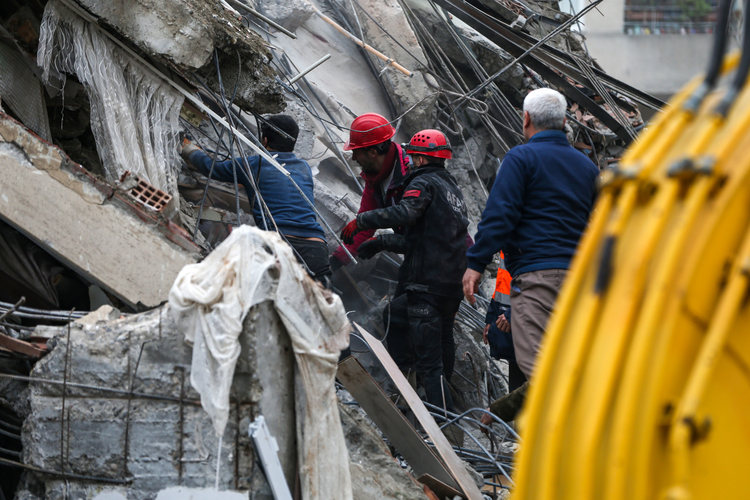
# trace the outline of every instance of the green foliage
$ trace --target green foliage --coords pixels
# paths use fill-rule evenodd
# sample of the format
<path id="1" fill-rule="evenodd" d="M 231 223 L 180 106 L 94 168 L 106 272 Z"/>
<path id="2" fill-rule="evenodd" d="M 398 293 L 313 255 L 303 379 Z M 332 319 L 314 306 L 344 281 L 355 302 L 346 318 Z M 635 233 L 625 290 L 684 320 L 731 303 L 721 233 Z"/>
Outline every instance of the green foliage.
<path id="1" fill-rule="evenodd" d="M 710 14 L 713 8 L 709 2 L 705 0 L 678 0 L 677 4 L 681 9 L 686 20 L 696 22 L 704 20 L 707 15 Z"/>

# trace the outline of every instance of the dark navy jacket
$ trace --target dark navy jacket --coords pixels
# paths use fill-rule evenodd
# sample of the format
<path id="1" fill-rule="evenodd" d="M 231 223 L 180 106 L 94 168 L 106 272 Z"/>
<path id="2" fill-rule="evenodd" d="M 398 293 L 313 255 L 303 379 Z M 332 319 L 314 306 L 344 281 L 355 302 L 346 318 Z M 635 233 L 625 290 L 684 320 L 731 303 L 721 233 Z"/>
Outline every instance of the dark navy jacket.
<path id="1" fill-rule="evenodd" d="M 324 232 L 317 219 L 315 212 L 285 175 L 259 156 L 251 156 L 246 159 L 253 175 L 258 184 L 260 192 L 279 229 L 282 234 L 297 237 L 316 237 L 325 240 Z M 298 159 L 292 152 L 272 152 L 277 155 L 277 163 L 282 164 L 310 201 L 314 203 L 312 170 L 305 160 Z M 258 227 L 269 230 L 275 230 L 272 222 L 266 217 L 269 228 L 264 228 L 259 201 L 253 199 L 254 192 L 252 184 L 244 172 L 246 167 L 242 158 L 237 158 L 237 180 L 244 186 L 253 205 L 253 216 Z M 212 178 L 224 182 L 234 182 L 232 160 L 215 163 Z M 207 176 L 213 159 L 201 151 L 195 151 L 190 154 L 190 163 Z"/>
<path id="2" fill-rule="evenodd" d="M 466 266 L 468 216 L 462 193 L 452 175 L 442 165 L 428 164 L 414 170 L 404 179 L 405 191 L 398 205 L 357 214 L 357 224 L 360 229 L 393 228 L 405 227 L 404 235 L 384 235 L 383 241 L 387 250 L 404 254 L 404 262 L 400 270 L 399 281 L 404 280 L 405 290 L 458 298 L 462 296 L 462 279 Z"/>
<path id="3" fill-rule="evenodd" d="M 505 156 L 493 186 L 475 238 L 476 242 L 468 251 L 468 267 L 482 273 L 497 252 L 504 251 L 506 267 L 513 278 L 523 273 L 546 269 L 567 269 L 582 233 L 585 229 L 596 198 L 599 170 L 590 159 L 570 145 L 563 131 L 547 130 L 536 133 L 526 144 L 512 148 Z"/>

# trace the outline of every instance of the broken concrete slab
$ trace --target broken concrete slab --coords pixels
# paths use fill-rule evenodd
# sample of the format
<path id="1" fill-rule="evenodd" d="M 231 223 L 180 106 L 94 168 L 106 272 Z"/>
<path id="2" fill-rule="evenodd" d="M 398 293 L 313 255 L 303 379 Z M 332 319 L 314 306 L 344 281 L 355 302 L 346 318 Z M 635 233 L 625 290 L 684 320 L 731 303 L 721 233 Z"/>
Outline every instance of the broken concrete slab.
<path id="1" fill-rule="evenodd" d="M 75 322 L 81 325 L 93 325 L 100 321 L 111 321 L 117 319 L 121 315 L 120 311 L 108 305 L 104 305 L 96 310 L 91 312 L 85 316 L 76 320 Z"/>
<path id="2" fill-rule="evenodd" d="M 155 306 L 167 299 L 169 289 L 182 266 L 197 261 L 199 249 L 180 228 L 158 214 L 139 204 L 128 194 L 98 180 L 78 165 L 73 163 L 57 148 L 43 141 L 7 115 L 0 113 L 0 217 L 39 245 L 67 266 L 132 307 L 140 303 L 147 306 Z"/>
<path id="3" fill-rule="evenodd" d="M 269 18 L 282 26 L 292 32 L 296 32 L 298 28 L 304 24 L 314 13 L 314 9 L 307 0 L 290 0 L 282 2 L 275 0 L 263 0 L 262 5 L 263 13 Z"/>
<path id="4" fill-rule="evenodd" d="M 426 123 L 433 123 L 435 119 L 437 96 L 435 92 L 437 81 L 422 69 L 427 65 L 427 60 L 398 0 L 362 0 L 355 4 L 356 12 L 351 10 L 348 3 L 340 1 L 342 14 L 346 16 L 350 25 L 362 31 L 351 33 L 411 71 L 413 75 L 409 76 L 391 67 L 382 72 L 381 79 L 386 90 L 394 103 L 397 113 L 401 114 L 413 106 L 413 110 L 403 117 L 401 126 L 409 137 L 424 128 Z M 379 72 L 385 63 L 373 57 L 375 67 Z"/>
<path id="5" fill-rule="evenodd" d="M 238 76 L 240 81 L 235 102 L 242 107 L 260 113 L 279 112 L 283 107 L 283 94 L 274 79 L 275 73 L 269 64 L 271 56 L 262 39 L 252 31 L 244 27 L 240 19 L 233 12 L 222 7 L 220 3 L 207 0 L 193 0 L 187 3 L 179 0 L 141 0 L 126 2 L 112 2 L 100 0 L 77 0 L 80 4 L 119 34 L 135 44 L 149 55 L 170 63 L 187 72 L 197 71 L 218 94 L 220 89 L 213 59 L 214 50 L 218 50 L 223 81 L 227 89 L 233 89 Z"/>
<path id="6" fill-rule="evenodd" d="M 93 498 L 93 500 L 127 500 L 126 492 L 117 491 L 113 490 L 108 490 L 100 493 Z"/>
<path id="7" fill-rule="evenodd" d="M 102 486 L 101 482 L 79 478 L 64 481 L 52 476 L 36 475 L 25 483 L 18 499 L 91 498 L 103 495 L 138 500 L 158 498 L 184 498 L 197 492 L 199 498 L 218 498 L 216 490 L 206 490 L 214 485 L 218 442 L 207 414 L 200 407 L 197 394 L 190 385 L 192 351 L 172 320 L 167 305 L 148 312 L 89 324 L 72 323 L 70 327 L 58 327 L 50 355 L 38 362 L 30 376 L 51 382 L 30 382 L 30 409 L 23 427 L 24 463 L 42 468 L 116 481 L 126 480 L 127 484 Z M 279 457 L 289 485 L 294 485 L 297 470 L 294 401 L 294 352 L 270 301 L 254 306 L 246 317 L 241 338 L 242 349 L 232 388 L 232 408 L 222 447 L 219 472 L 220 490 L 251 491 L 255 500 L 272 500 L 271 491 L 258 464 L 248 432 L 248 424 L 263 414 L 279 446 Z M 339 413 L 348 452 L 354 499 L 391 498 L 403 500 L 422 500 L 426 498 L 419 485 L 389 453 L 375 427 L 356 411 L 339 403 Z M 67 398 L 62 397 L 61 381 L 67 383 Z"/>
<path id="8" fill-rule="evenodd" d="M 64 399 L 60 384 L 33 382 L 30 397 L 31 412 L 24 425 L 24 462 L 49 470 L 63 470 L 87 476 L 127 481 L 127 498 L 131 500 L 152 499 L 162 490 L 180 485 L 191 488 L 206 488 L 214 486 L 218 444 L 210 419 L 200 406 L 197 393 L 190 386 L 191 352 L 165 306 L 148 312 L 90 325 L 71 324 L 69 336 L 67 327 L 59 328 L 51 353 L 37 364 L 31 376 L 70 384 Z M 293 481 L 296 468 L 295 429 L 293 379 L 293 353 L 270 303 L 262 303 L 249 312 L 241 340 L 243 351 L 232 389 L 232 410 L 221 449 L 219 483 L 221 490 L 252 490 L 256 499 L 272 500 L 272 496 L 262 472 L 258 467 L 247 429 L 258 414 L 264 414 L 283 449 L 279 456 L 289 480 Z M 45 498 L 54 498 L 68 487 L 71 497 L 89 498 L 96 481 L 72 480 L 66 483 L 46 476 L 44 482 Z M 61 438 L 61 416 L 64 424 Z"/>
<path id="9" fill-rule="evenodd" d="M 172 487 L 161 491 L 156 495 L 156 500 L 248 500 L 249 496 L 248 492 L 227 491 L 218 491 L 214 489 L 199 489 L 180 487 Z"/>

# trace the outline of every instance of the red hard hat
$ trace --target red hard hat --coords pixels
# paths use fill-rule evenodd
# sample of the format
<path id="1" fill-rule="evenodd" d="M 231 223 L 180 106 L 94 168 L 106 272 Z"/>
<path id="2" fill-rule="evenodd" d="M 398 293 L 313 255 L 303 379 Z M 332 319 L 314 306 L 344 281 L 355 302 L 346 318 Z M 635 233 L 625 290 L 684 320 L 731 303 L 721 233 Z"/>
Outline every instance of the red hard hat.
<path id="1" fill-rule="evenodd" d="M 390 139 L 394 136 L 396 131 L 390 124 L 387 119 L 380 115 L 375 113 L 367 113 L 357 117 L 353 122 L 350 128 L 350 132 L 349 141 L 345 144 L 343 149 L 347 151 L 376 145 Z"/>
<path id="2" fill-rule="evenodd" d="M 452 150 L 449 142 L 446 136 L 440 131 L 432 129 L 428 129 L 419 132 L 413 136 L 409 144 L 405 148 L 407 154 L 417 154 L 434 157 L 448 159 L 452 159 Z"/>

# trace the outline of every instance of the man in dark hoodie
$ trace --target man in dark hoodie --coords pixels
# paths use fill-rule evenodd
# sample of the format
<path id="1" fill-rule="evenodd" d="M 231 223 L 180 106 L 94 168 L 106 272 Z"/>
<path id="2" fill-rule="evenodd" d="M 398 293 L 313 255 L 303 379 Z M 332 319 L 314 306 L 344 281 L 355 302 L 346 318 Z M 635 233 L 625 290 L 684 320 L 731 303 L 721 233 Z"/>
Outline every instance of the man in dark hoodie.
<path id="1" fill-rule="evenodd" d="M 453 403 L 447 383 L 451 378 L 455 356 L 453 337 L 454 318 L 462 298 L 462 277 L 467 264 L 466 251 L 468 216 L 462 194 L 455 180 L 445 168 L 444 161 L 453 157 L 446 136 L 437 130 L 425 130 L 415 134 L 405 151 L 412 157 L 413 170 L 404 180 L 405 188 L 401 202 L 396 206 L 362 212 L 341 231 L 344 242 L 352 241 L 357 233 L 380 228 L 404 228 L 404 234 L 382 234 L 367 240 L 359 246 L 359 257 L 367 259 L 384 250 L 405 254 L 400 274 L 404 291 L 392 300 L 390 306 L 390 322 L 387 340 L 389 352 L 400 368 L 405 371 L 413 367 L 422 379 L 427 401 L 434 406 L 454 411 Z"/>
<path id="2" fill-rule="evenodd" d="M 260 156 L 217 161 L 190 143 L 183 146 L 181 154 L 186 163 L 213 179 L 233 183 L 235 179 L 244 186 L 251 199 L 256 225 L 262 229 L 274 231 L 277 227 L 279 232 L 292 248 L 298 261 L 305 266 L 311 277 L 326 286 L 330 286 L 331 269 L 329 265 L 328 250 L 323 230 L 319 223 L 315 212 L 305 199 L 314 202 L 312 170 L 308 163 L 293 153 L 299 129 L 293 118 L 287 115 L 275 115 L 264 119 L 261 125 L 261 142 L 269 152 L 273 153 L 305 195 L 303 196 L 287 177 Z M 264 204 L 255 194 L 256 185 Z"/>
<path id="3" fill-rule="evenodd" d="M 401 146 L 391 140 L 396 132 L 385 117 L 375 113 L 367 113 L 357 117 L 352 123 L 348 142 L 344 145 L 344 149 L 352 152 L 352 159 L 359 164 L 362 170 L 361 176 L 366 181 L 360 204 L 359 213 L 395 205 L 400 202 L 403 191 L 402 181 L 408 173 L 408 158 L 403 152 Z M 374 235 L 375 230 L 365 230 L 356 235 L 351 244 L 346 244 L 347 249 L 356 257 L 359 246 Z M 330 262 L 334 271 L 351 261 L 341 245 L 333 253 Z"/>

